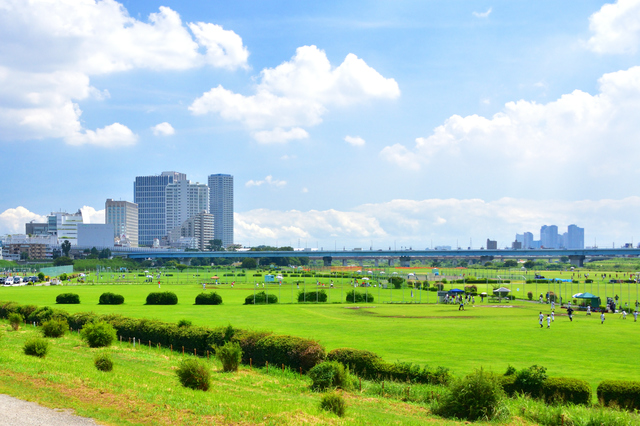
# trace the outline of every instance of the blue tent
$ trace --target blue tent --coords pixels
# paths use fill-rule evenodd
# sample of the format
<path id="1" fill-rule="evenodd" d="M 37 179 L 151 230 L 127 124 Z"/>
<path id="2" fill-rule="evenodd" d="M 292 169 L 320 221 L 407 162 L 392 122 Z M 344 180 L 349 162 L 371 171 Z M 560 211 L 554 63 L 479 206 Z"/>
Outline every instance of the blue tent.
<path id="1" fill-rule="evenodd" d="M 460 290 L 460 289 L 455 288 L 451 290 L 449 290 L 449 292 L 450 294 L 455 293 L 464 293 L 464 290 Z"/>

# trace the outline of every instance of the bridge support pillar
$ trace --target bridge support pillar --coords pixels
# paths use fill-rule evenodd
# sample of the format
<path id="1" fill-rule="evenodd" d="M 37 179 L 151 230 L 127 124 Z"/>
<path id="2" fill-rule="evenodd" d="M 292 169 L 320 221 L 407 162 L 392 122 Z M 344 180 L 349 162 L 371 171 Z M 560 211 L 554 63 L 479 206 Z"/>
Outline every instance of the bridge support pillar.
<path id="1" fill-rule="evenodd" d="M 332 257 L 330 256 L 324 256 L 323 258 L 323 262 L 325 267 L 331 267 L 332 261 Z"/>
<path id="2" fill-rule="evenodd" d="M 572 265 L 579 267 L 583 267 L 584 265 L 585 256 L 583 255 L 572 255 L 568 256 Z"/>
<path id="3" fill-rule="evenodd" d="M 394 265 L 394 260 L 391 258 L 389 258 L 388 261 L 388 267 L 393 267 Z"/>
<path id="4" fill-rule="evenodd" d="M 359 263 L 361 270 L 365 269 L 364 268 L 364 261 L 365 260 L 361 259 L 360 258 Z"/>
<path id="5" fill-rule="evenodd" d="M 344 267 L 348 266 L 348 259 L 342 259 L 342 266 Z"/>
<path id="6" fill-rule="evenodd" d="M 492 256 L 482 256 L 480 257 L 480 261 L 483 265 L 486 262 L 491 261 L 495 258 Z"/>
<path id="7" fill-rule="evenodd" d="M 400 266 L 403 267 L 409 267 L 411 266 L 410 262 L 411 258 L 408 256 L 401 256 L 400 259 Z"/>
<path id="8" fill-rule="evenodd" d="M 379 267 L 379 259 L 377 258 L 375 259 L 374 260 L 374 265 L 375 267 Z"/>

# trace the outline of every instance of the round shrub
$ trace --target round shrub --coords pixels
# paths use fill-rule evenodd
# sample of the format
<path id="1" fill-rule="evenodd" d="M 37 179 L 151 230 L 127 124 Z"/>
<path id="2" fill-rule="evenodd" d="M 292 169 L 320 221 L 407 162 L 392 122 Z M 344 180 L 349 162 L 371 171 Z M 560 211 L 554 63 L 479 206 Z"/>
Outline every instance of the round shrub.
<path id="1" fill-rule="evenodd" d="M 640 382 L 631 381 L 605 380 L 598 385 L 597 390 L 597 398 L 603 405 L 608 406 L 612 405 L 631 410 L 640 410 Z"/>
<path id="2" fill-rule="evenodd" d="M 42 332 L 44 337 L 57 338 L 62 337 L 65 333 L 69 327 L 67 320 L 62 318 L 53 318 L 42 323 Z"/>
<path id="3" fill-rule="evenodd" d="M 178 327 L 191 327 L 192 325 L 192 321 L 187 319 L 182 319 L 177 322 Z"/>
<path id="4" fill-rule="evenodd" d="M 24 318 L 28 318 L 32 313 L 38 309 L 39 308 L 35 305 L 23 305 L 19 307 L 18 311 Z"/>
<path id="5" fill-rule="evenodd" d="M 148 305 L 175 305 L 179 302 L 176 294 L 172 292 L 155 292 L 151 293 L 147 296 L 146 303 Z"/>
<path id="6" fill-rule="evenodd" d="M 448 391 L 443 398 L 440 405 L 436 409 L 434 413 L 447 417 L 471 420 L 479 420 L 477 419 L 490 420 L 500 416 L 504 411 L 504 392 L 497 377 L 491 374 L 486 372 L 482 369 L 478 369 L 464 378 L 456 380 L 449 386 Z"/>
<path id="7" fill-rule="evenodd" d="M 18 313 L 12 313 L 8 315 L 8 320 L 13 330 L 16 331 L 19 329 L 21 323 L 23 323 L 24 319 L 22 315 Z"/>
<path id="8" fill-rule="evenodd" d="M 59 304 L 78 304 L 80 303 L 80 299 L 78 294 L 70 293 L 60 293 L 56 298 L 56 303 Z"/>
<path id="9" fill-rule="evenodd" d="M 384 362 L 382 358 L 376 354 L 370 351 L 347 348 L 339 348 L 331 351 L 327 356 L 327 361 L 335 361 L 340 363 L 344 366 L 349 367 L 353 373 L 364 378 L 373 379 L 377 379 L 378 372 Z"/>
<path id="10" fill-rule="evenodd" d="M 206 293 L 204 292 L 196 296 L 195 303 L 197 305 L 218 305 L 222 303 L 222 297 L 215 292 Z"/>
<path id="11" fill-rule="evenodd" d="M 541 396 L 543 384 L 547 379 L 546 368 L 542 366 L 534 365 L 531 367 L 518 371 L 515 376 L 514 386 L 516 391 L 527 394 L 535 398 Z"/>
<path id="12" fill-rule="evenodd" d="M 315 291 L 307 292 L 303 291 L 299 292 L 298 297 L 298 302 L 312 302 L 310 303 L 319 302 L 327 302 L 327 294 L 324 289 L 323 290 Z"/>
<path id="13" fill-rule="evenodd" d="M 247 296 L 245 299 L 245 305 L 254 304 L 274 304 L 278 302 L 277 296 L 274 294 L 268 294 L 263 291 Z"/>
<path id="14" fill-rule="evenodd" d="M 357 292 L 354 290 L 351 291 L 347 292 L 346 299 L 347 302 L 354 303 L 372 303 L 374 300 L 373 294 Z"/>
<path id="15" fill-rule="evenodd" d="M 109 347 L 116 339 L 116 331 L 110 324 L 104 321 L 99 321 L 97 322 L 89 323 L 82 329 L 81 334 L 82 339 L 86 341 L 90 347 L 94 348 L 99 347 Z"/>
<path id="16" fill-rule="evenodd" d="M 30 314 L 27 320 L 30 323 L 42 324 L 47 321 L 53 318 L 62 318 L 67 319 L 69 315 L 67 312 L 61 310 L 53 309 L 47 306 L 38 308 Z"/>
<path id="17" fill-rule="evenodd" d="M 97 369 L 104 372 L 108 372 L 112 371 L 113 367 L 113 362 L 111 358 L 108 353 L 103 352 L 99 352 L 94 358 L 94 364 Z"/>
<path id="18" fill-rule="evenodd" d="M 44 339 L 38 337 L 34 337 L 29 339 L 24 343 L 23 352 L 27 355 L 40 357 L 41 358 L 45 357 L 48 351 L 48 342 Z"/>
<path id="19" fill-rule="evenodd" d="M 101 294 L 101 295 L 99 299 L 99 304 L 104 305 L 119 305 L 124 303 L 124 297 L 121 295 L 116 294 L 109 292 L 108 292 Z"/>
<path id="20" fill-rule="evenodd" d="M 222 363 L 223 367 L 223 371 L 228 372 L 237 371 L 242 358 L 242 350 L 240 346 L 237 342 L 227 342 L 226 344 L 216 349 L 215 353 L 218 360 Z"/>
<path id="21" fill-rule="evenodd" d="M 342 418 L 345 414 L 346 408 L 346 403 L 344 399 L 340 394 L 336 393 L 329 393 L 322 396 L 320 403 L 320 409 L 331 412 Z"/>
<path id="22" fill-rule="evenodd" d="M 334 361 L 328 361 L 317 365 L 308 372 L 309 377 L 312 379 L 312 389 L 319 391 L 323 391 L 332 388 L 338 388 L 347 389 L 349 386 L 348 374 L 344 367 L 341 363 Z"/>
<path id="23" fill-rule="evenodd" d="M 587 405 L 591 402 L 592 393 L 590 384 L 584 380 L 571 378 L 559 378 L 551 377 L 546 379 L 542 387 L 542 396 L 545 402 L 552 404 L 559 403 L 565 404 L 569 403 Z"/>
<path id="24" fill-rule="evenodd" d="M 206 365 L 197 359 L 193 358 L 189 358 L 182 361 L 176 372 L 179 380 L 182 386 L 196 390 L 200 390 L 207 391 L 210 386 L 210 373 Z"/>
<path id="25" fill-rule="evenodd" d="M 67 319 L 70 327 L 75 330 L 80 329 L 85 326 L 84 325 L 88 323 L 97 321 L 99 317 L 98 315 L 92 312 L 81 312 L 70 315 Z"/>

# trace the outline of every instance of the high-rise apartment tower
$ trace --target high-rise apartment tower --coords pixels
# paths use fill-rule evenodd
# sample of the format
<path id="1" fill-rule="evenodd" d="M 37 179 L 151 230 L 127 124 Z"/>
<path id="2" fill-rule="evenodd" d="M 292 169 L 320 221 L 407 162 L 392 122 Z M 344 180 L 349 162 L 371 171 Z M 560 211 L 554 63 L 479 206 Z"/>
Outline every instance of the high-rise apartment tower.
<path id="1" fill-rule="evenodd" d="M 105 212 L 106 224 L 114 224 L 114 237 L 122 237 L 122 235 L 126 235 L 131 247 L 138 247 L 138 205 L 134 203 L 126 201 L 115 201 L 111 199 L 107 199 L 105 205 Z"/>
<path id="2" fill-rule="evenodd" d="M 214 239 L 220 239 L 225 247 L 234 243 L 234 209 L 233 204 L 234 200 L 233 195 L 233 176 L 226 174 L 213 174 L 208 177 L 208 184 L 210 191 L 210 206 L 209 211 L 214 217 Z"/>

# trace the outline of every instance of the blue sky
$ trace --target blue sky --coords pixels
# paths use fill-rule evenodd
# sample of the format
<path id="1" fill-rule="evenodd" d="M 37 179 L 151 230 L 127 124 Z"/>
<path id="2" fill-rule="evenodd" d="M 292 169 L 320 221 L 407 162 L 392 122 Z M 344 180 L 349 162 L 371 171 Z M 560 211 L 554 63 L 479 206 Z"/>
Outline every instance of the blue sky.
<path id="1" fill-rule="evenodd" d="M 481 246 L 488 237 L 505 246 L 523 231 L 538 232 L 542 224 L 585 226 L 587 244 L 609 245 L 640 239 L 634 212 L 640 205 L 637 190 L 639 71 L 640 0 L 598 1 L 396 1 L 392 2 L 210 1 L 48 1 L 0 0 L 0 152 L 5 169 L 0 206 L 0 233 L 23 232 L 23 222 L 59 209 L 71 211 L 83 207 L 91 221 L 100 222 L 105 198 L 132 200 L 133 177 L 171 170 L 186 172 L 190 180 L 204 182 L 211 172 L 235 175 L 236 241 L 246 244 L 280 244 L 366 246 L 459 244 Z"/>

